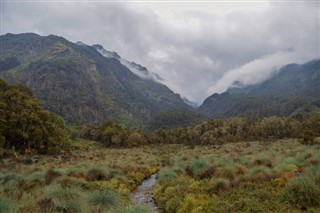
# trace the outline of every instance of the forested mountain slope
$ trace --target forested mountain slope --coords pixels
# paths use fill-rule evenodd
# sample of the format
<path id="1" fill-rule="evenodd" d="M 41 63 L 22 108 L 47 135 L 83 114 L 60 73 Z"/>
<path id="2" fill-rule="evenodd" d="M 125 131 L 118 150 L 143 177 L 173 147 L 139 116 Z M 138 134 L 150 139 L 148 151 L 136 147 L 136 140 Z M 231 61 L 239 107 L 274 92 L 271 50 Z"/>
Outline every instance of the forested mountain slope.
<path id="1" fill-rule="evenodd" d="M 198 110 L 210 117 L 227 117 L 238 116 L 259 117 L 276 115 L 279 116 L 288 116 L 298 112 L 305 112 L 316 111 L 320 109 L 320 60 L 314 60 L 301 65 L 295 64 L 287 65 L 280 69 L 276 75 L 261 84 L 242 88 L 235 87 L 228 89 L 225 93 L 219 94 L 214 94 L 206 99 Z"/>
<path id="2" fill-rule="evenodd" d="M 108 118 L 117 119 L 132 125 L 140 125 L 143 121 L 160 112 L 177 108 L 189 108 L 180 97 L 164 85 L 151 79 L 142 78 L 132 72 L 115 58 L 106 58 L 93 47 L 80 43 L 72 43 L 61 37 L 52 35 L 43 37 L 32 33 L 24 34 L 8 34 L 0 36 L 1 42 L 1 59 L 0 78 L 11 84 L 22 83 L 31 89 L 36 97 L 40 98 L 44 103 L 45 108 L 64 117 L 68 123 L 91 123 L 100 122 Z"/>

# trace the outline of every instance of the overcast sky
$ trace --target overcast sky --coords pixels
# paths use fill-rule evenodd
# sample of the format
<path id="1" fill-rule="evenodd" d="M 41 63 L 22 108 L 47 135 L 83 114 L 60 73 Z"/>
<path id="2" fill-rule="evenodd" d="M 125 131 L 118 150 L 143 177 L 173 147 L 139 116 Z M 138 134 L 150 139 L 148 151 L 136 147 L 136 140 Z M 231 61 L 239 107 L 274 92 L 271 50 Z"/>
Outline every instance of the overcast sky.
<path id="1" fill-rule="evenodd" d="M 1 0 L 1 34 L 32 32 L 42 35 L 56 34 L 73 42 L 80 41 L 90 45 L 98 43 L 104 46 L 108 50 L 116 51 L 122 57 L 147 67 L 150 71 L 158 73 L 172 90 L 199 104 L 208 96 L 216 92 L 223 92 L 234 83 L 245 85 L 249 85 L 261 82 L 269 78 L 280 67 L 289 63 L 301 63 L 320 57 L 320 12 L 319 1 L 292 2 L 288 1 L 277 2 L 263 1 L 193 1 L 156 2 L 144 1 L 137 2 L 77 1 L 5 1 Z"/>

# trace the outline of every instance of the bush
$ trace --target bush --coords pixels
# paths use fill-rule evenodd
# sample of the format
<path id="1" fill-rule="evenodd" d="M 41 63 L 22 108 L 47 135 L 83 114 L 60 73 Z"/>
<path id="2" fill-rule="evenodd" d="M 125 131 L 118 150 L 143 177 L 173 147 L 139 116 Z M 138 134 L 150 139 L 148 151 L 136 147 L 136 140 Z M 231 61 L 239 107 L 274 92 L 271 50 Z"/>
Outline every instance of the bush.
<path id="1" fill-rule="evenodd" d="M 314 132 L 312 130 L 308 129 L 304 130 L 303 130 L 300 136 L 301 142 L 301 144 L 308 145 L 314 145 L 315 143 L 315 137 L 316 139 Z"/>
<path id="2" fill-rule="evenodd" d="M 290 183 L 288 185 L 283 195 L 284 199 L 293 205 L 301 209 L 306 209 L 309 207 L 319 207 L 320 205 L 320 189 L 316 185 L 312 179 L 304 176 L 305 177 L 301 177 L 297 178 Z"/>

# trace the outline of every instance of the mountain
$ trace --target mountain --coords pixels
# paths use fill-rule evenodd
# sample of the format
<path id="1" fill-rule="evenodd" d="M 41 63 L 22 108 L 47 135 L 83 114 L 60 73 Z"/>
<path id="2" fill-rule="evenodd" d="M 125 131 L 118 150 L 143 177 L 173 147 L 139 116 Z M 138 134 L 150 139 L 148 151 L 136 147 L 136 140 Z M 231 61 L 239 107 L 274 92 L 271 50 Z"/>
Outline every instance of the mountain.
<path id="1" fill-rule="evenodd" d="M 190 108 L 181 98 L 167 87 L 161 83 L 161 79 L 148 78 L 144 76 L 155 76 L 142 66 L 123 59 L 115 52 L 102 52 L 104 48 L 100 45 L 89 46 L 81 42 L 73 43 L 61 37 L 53 35 L 43 36 L 31 33 L 24 34 L 8 34 L 0 36 L 1 42 L 1 59 L 0 77 L 11 84 L 22 83 L 31 89 L 36 97 L 42 100 L 46 109 L 62 116 L 70 123 L 79 124 L 100 122 L 109 118 L 116 119 L 132 125 L 139 125 L 160 112 L 177 108 Z M 130 66 L 135 66 L 142 70 L 143 76 L 139 75 L 122 63 L 127 61 Z"/>
<path id="2" fill-rule="evenodd" d="M 260 84 L 241 88 L 236 83 L 224 93 L 220 94 L 214 94 L 206 99 L 199 108 L 199 111 L 210 117 L 225 117 L 238 116 L 257 117 L 277 115 L 278 116 L 288 116 L 300 112 L 319 111 L 320 89 L 320 60 L 313 60 L 304 64 L 290 64 L 283 67 L 270 79 Z"/>

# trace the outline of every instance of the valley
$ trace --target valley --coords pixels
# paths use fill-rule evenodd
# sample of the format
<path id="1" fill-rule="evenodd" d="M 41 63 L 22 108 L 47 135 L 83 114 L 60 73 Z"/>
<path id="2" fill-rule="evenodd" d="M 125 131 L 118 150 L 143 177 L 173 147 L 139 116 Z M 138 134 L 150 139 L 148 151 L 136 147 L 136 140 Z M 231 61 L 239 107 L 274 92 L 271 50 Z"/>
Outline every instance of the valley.
<path id="1" fill-rule="evenodd" d="M 33 33 L 15 34 L 1 35 L 0 80 L 0 213 L 79 213 L 83 212 L 138 213 L 158 212 L 169 213 L 202 212 L 320 212 L 320 206 L 320 59 L 312 60 L 302 64 L 289 64 L 281 68 L 269 79 L 259 84 L 244 86 L 235 81 L 224 93 L 215 93 L 206 98 L 199 107 L 167 87 L 161 77 L 144 66 L 128 60 L 98 44 L 90 46 L 81 42 L 74 43 L 56 35 L 42 36 Z"/>
<path id="2" fill-rule="evenodd" d="M 316 212 L 320 210 L 319 196 L 320 172 L 319 168 L 320 160 L 320 143 L 311 146 L 300 144 L 297 140 L 285 139 L 272 142 L 241 142 L 210 146 L 197 146 L 193 147 L 182 145 L 151 145 L 134 148 L 106 148 L 99 143 L 91 141 L 79 140 L 75 141 L 71 152 L 53 156 L 25 155 L 1 159 L 0 183 L 1 195 L 0 212 L 128 212 L 154 212 L 146 206 L 134 204 L 145 202 L 131 200 L 131 193 L 146 179 L 154 173 L 158 173 L 156 186 L 152 194 L 160 212 L 250 212 L 254 211 L 265 212 L 299 212 L 303 210 L 310 212 Z"/>

